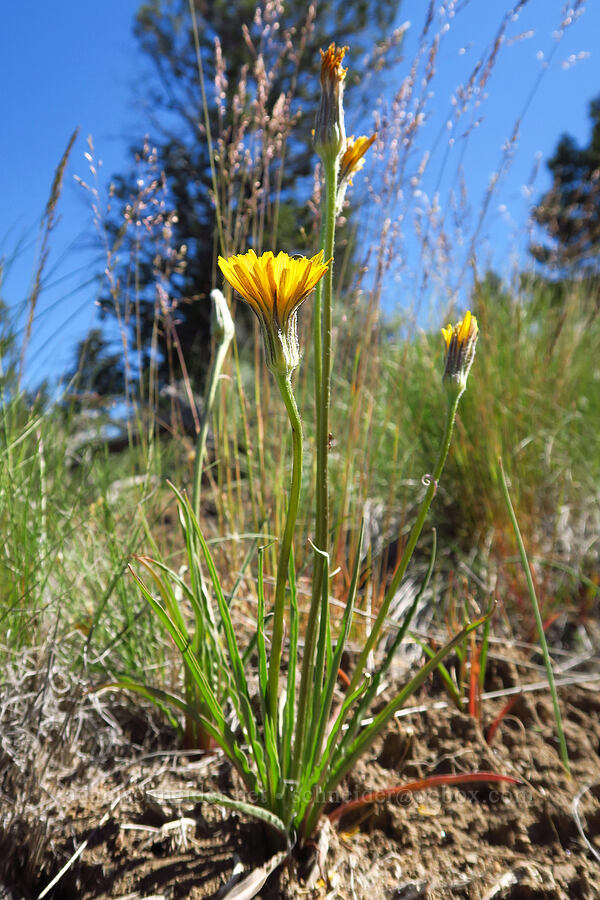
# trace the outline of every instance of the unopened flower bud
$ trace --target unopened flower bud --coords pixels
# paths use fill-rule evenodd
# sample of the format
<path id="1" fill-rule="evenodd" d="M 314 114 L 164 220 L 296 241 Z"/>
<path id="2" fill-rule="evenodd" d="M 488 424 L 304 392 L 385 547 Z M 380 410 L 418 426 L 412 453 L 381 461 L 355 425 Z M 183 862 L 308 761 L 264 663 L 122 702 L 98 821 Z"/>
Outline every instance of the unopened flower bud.
<path id="1" fill-rule="evenodd" d="M 443 381 L 447 387 L 460 395 L 465 390 L 468 376 L 474 358 L 478 334 L 478 327 L 476 319 L 468 310 L 463 320 L 455 326 L 449 325 L 442 330 L 446 348 Z"/>
<path id="2" fill-rule="evenodd" d="M 321 51 L 322 62 L 321 69 L 321 99 L 316 121 L 314 139 L 315 148 L 323 163 L 337 162 L 344 151 L 346 143 L 343 102 L 344 82 L 347 70 L 341 66 L 347 47 L 338 48 L 332 42 L 326 51 Z"/>
<path id="3" fill-rule="evenodd" d="M 229 345 L 234 335 L 234 324 L 225 298 L 222 292 L 218 289 L 213 289 L 210 296 L 213 302 L 211 327 L 212 333 L 215 337 L 218 343 L 224 345 Z"/>

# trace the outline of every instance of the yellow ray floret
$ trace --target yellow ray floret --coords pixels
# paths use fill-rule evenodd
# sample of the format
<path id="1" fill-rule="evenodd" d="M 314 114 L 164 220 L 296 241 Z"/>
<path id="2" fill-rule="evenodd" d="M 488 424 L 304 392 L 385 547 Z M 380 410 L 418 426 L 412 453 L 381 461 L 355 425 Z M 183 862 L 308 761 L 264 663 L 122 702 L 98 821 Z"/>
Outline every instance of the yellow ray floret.
<path id="1" fill-rule="evenodd" d="M 453 336 L 456 340 L 460 346 L 464 345 L 467 341 L 478 333 L 477 319 L 468 310 L 463 320 L 454 327 L 450 324 L 441 330 L 445 341 L 447 352 L 450 348 Z"/>
<path id="2" fill-rule="evenodd" d="M 323 250 L 311 258 L 293 258 L 281 251 L 276 257 L 270 250 L 258 257 L 252 249 L 246 253 L 235 255 L 228 258 L 219 257 L 218 264 L 225 278 L 252 308 L 261 323 L 268 366 L 275 372 L 287 374 L 297 366 L 299 359 L 299 351 L 296 330 L 296 315 L 299 307 L 328 269 L 329 263 L 323 263 Z"/>
<path id="3" fill-rule="evenodd" d="M 312 258 L 293 258 L 281 251 L 276 257 L 270 250 L 258 257 L 252 249 L 246 253 L 235 255 L 226 259 L 219 257 L 219 266 L 226 279 L 241 295 L 261 319 L 274 319 L 282 328 L 290 316 L 301 304 L 327 270 L 329 263 L 323 263 L 323 250 Z"/>
<path id="4" fill-rule="evenodd" d="M 371 137 L 361 136 L 355 140 L 353 136 L 348 137 L 345 150 L 340 161 L 339 176 L 339 180 L 340 184 L 344 182 L 352 185 L 352 178 L 364 165 L 365 161 L 364 157 L 367 151 L 377 138 L 376 132 Z"/>
<path id="5" fill-rule="evenodd" d="M 441 329 L 446 349 L 444 379 L 453 379 L 465 384 L 474 357 L 478 334 L 478 327 L 476 318 L 468 310 L 463 320 L 455 326 L 450 325 Z"/>

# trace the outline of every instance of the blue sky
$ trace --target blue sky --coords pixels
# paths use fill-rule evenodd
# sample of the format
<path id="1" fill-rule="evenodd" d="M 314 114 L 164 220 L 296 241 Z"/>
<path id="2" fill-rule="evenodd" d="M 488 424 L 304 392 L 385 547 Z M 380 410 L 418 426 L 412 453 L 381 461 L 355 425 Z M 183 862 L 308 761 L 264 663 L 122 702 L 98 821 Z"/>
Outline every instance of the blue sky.
<path id="1" fill-rule="evenodd" d="M 61 220 L 52 238 L 48 283 L 39 304 L 28 361 L 28 384 L 63 371 L 72 361 L 74 344 L 95 321 L 94 289 L 77 290 L 88 277 L 94 233 L 89 198 L 75 182 L 74 174 L 88 178 L 88 164 L 84 158 L 87 136 L 92 135 L 107 177 L 124 164 L 128 142 L 135 134 L 133 101 L 136 73 L 136 48 L 131 25 L 140 0 L 54 0 L 50 3 L 22 0 L 4 5 L 0 44 L 1 122 L 0 151 L 0 256 L 11 257 L 16 246 L 20 248 L 4 280 L 3 299 L 18 310 L 32 280 L 39 223 L 47 200 L 56 167 L 75 128 L 81 129 L 67 170 L 59 212 Z"/>
<path id="2" fill-rule="evenodd" d="M 60 209 L 61 222 L 54 233 L 46 288 L 41 298 L 28 357 L 27 382 L 34 385 L 43 376 L 56 376 L 71 363 L 75 343 L 95 321 L 95 286 L 82 287 L 92 273 L 94 231 L 88 197 L 76 183 L 73 175 L 88 177 L 86 136 L 92 135 L 97 155 L 103 162 L 101 176 L 107 183 L 111 174 L 125 167 L 128 143 L 144 134 L 144 123 L 134 99 L 143 88 L 140 60 L 131 27 L 140 0 L 55 0 L 45 4 L 32 0 L 5 4 L 0 40 L 1 117 L 0 150 L 0 256 L 15 257 L 6 273 L 1 296 L 18 313 L 32 277 L 38 228 L 55 169 L 74 127 L 81 131 L 70 159 Z M 511 133 L 516 117 L 526 110 L 513 163 L 491 205 L 480 239 L 479 255 L 506 274 L 516 259 L 524 259 L 525 231 L 529 202 L 523 191 L 539 153 L 543 159 L 551 154 L 561 133 L 569 132 L 582 142 L 589 137 L 587 110 L 590 99 L 600 92 L 600 4 L 589 3 L 558 44 L 555 33 L 561 20 L 562 0 L 529 0 L 517 22 L 511 25 L 480 109 L 482 120 L 464 153 L 464 175 L 475 218 L 491 174 L 500 162 L 502 146 Z M 450 25 L 442 40 L 438 71 L 430 103 L 431 119 L 421 137 L 434 137 L 449 114 L 451 93 L 492 40 L 508 4 L 503 0 L 472 0 Z M 398 22 L 411 21 L 406 41 L 406 56 L 410 59 L 428 3 L 423 0 L 407 0 L 400 6 Z M 458 154 L 457 144 L 448 155 L 442 179 L 451 177 Z M 548 183 L 543 166 L 534 187 L 534 199 Z"/>

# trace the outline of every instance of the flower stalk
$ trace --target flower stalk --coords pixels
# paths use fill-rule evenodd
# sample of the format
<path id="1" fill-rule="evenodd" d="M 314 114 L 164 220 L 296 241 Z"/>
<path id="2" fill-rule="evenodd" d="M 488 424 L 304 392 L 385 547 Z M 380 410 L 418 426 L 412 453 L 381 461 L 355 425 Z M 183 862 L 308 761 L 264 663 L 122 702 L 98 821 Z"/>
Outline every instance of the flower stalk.
<path id="1" fill-rule="evenodd" d="M 323 676 L 318 670 L 317 646 L 320 631 L 328 625 L 328 592 L 324 580 L 328 556 L 330 523 L 328 465 L 330 430 L 333 301 L 333 265 L 331 265 L 316 297 L 313 322 L 316 428 L 316 472 L 315 547 L 311 601 L 307 622 L 298 703 L 297 727 L 291 778 L 296 779 L 317 728 L 317 717 L 309 714 L 309 695 L 321 687 L 317 682 Z M 326 259 L 334 259 L 336 220 L 342 208 L 346 190 L 354 174 L 364 165 L 364 155 L 375 138 L 346 139 L 343 103 L 343 89 L 347 70 L 341 65 L 347 48 L 338 48 L 332 43 L 326 52 L 321 51 L 321 99 L 315 130 L 315 148 L 323 164 L 325 186 L 322 219 L 322 249 Z"/>
<path id="2" fill-rule="evenodd" d="M 390 584 L 374 624 L 359 657 L 348 691 L 350 693 L 357 688 L 362 678 L 367 660 L 378 639 L 391 603 L 403 579 L 423 528 L 428 511 L 435 496 L 448 454 L 460 399 L 466 387 L 468 375 L 474 358 L 478 334 L 477 320 L 468 311 L 463 321 L 459 322 L 454 328 L 450 325 L 442 330 L 445 346 L 445 359 L 443 381 L 447 396 L 447 405 L 444 431 L 437 460 L 433 472 L 423 478 L 427 485 L 427 489 L 398 566 Z"/>
<path id="3" fill-rule="evenodd" d="M 316 503 L 315 548 L 311 600 L 307 623 L 299 692 L 297 726 L 291 779 L 297 778 L 307 738 L 308 698 L 313 686 L 316 645 L 320 622 L 327 613 L 324 598 L 323 584 L 329 533 L 329 494 L 328 469 L 330 392 L 331 372 L 333 283 L 333 266 L 329 266 L 314 312 L 316 438 Z M 327 260 L 334 256 L 336 213 L 337 176 L 338 160 L 332 159 L 325 163 L 325 195 L 323 251 Z"/>
<path id="4" fill-rule="evenodd" d="M 261 327 L 267 365 L 276 379 L 289 419 L 292 432 L 293 460 L 290 493 L 285 525 L 279 552 L 276 581 L 271 650 L 268 675 L 268 709 L 276 733 L 279 678 L 282 652 L 285 606 L 285 591 L 301 487 L 303 442 L 301 422 L 291 385 L 291 376 L 300 360 L 297 332 L 297 313 L 300 306 L 315 286 L 331 268 L 329 262 L 323 263 L 323 250 L 311 259 L 294 259 L 281 251 L 276 258 L 272 252 L 265 252 L 260 258 L 250 249 L 246 254 L 235 255 L 227 259 L 219 257 L 219 266 L 225 277 L 251 307 L 257 316 Z"/>
<path id="5" fill-rule="evenodd" d="M 277 723 L 277 709 L 284 626 L 285 596 L 289 564 L 299 504 L 302 477 L 303 435 L 301 421 L 291 384 L 291 375 L 277 375 L 277 382 L 289 419 L 292 435 L 292 470 L 290 491 L 284 531 L 280 544 L 277 567 L 271 647 L 268 676 L 268 701 L 271 719 L 274 725 Z"/>

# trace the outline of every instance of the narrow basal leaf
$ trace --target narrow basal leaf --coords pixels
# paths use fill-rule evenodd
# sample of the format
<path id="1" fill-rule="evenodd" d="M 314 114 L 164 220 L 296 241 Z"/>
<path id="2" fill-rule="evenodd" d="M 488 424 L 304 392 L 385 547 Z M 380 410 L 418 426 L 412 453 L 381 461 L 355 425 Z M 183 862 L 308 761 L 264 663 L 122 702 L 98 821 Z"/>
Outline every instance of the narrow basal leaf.
<path id="1" fill-rule="evenodd" d="M 282 723 L 282 772 L 284 780 L 289 777 L 291 762 L 291 744 L 295 726 L 296 700 L 296 680 L 298 636 L 299 622 L 297 592 L 293 551 L 290 555 L 288 584 L 290 597 L 290 626 L 288 672 L 286 690 L 286 703 Z"/>
<path id="2" fill-rule="evenodd" d="M 236 706 L 248 740 L 251 745 L 259 776 L 266 790 L 268 781 L 263 749 L 258 736 L 254 713 L 251 703 L 247 681 L 238 646 L 228 604 L 226 603 L 216 568 L 209 549 L 196 518 L 188 503 L 187 513 L 194 530 L 195 535 L 200 544 L 216 598 L 232 670 L 236 690 L 232 691 L 231 697 Z"/>
<path id="3" fill-rule="evenodd" d="M 267 701 L 268 678 L 265 640 L 264 591 L 263 572 L 264 552 L 266 548 L 260 547 L 258 553 L 258 571 L 257 594 L 258 601 L 257 614 L 257 629 L 256 633 L 258 657 L 259 690 L 267 763 L 267 784 L 269 795 L 274 804 L 280 777 L 280 766 L 277 749 L 277 741 L 274 726 L 270 718 Z"/>
<path id="4" fill-rule="evenodd" d="M 223 723 L 222 729 L 209 719 L 203 716 L 193 707 L 180 698 L 163 690 L 128 679 L 121 680 L 101 685 L 97 690 L 122 689 L 134 691 L 164 709 L 170 705 L 184 713 L 188 717 L 194 719 L 215 741 L 232 763 L 239 773 L 249 791 L 257 791 L 256 775 L 252 771 L 246 756 L 239 746 L 231 730 Z"/>
<path id="5" fill-rule="evenodd" d="M 390 720 L 396 711 L 401 708 L 410 697 L 436 668 L 446 655 L 469 634 L 487 620 L 493 611 L 493 606 L 485 616 L 466 626 L 441 648 L 435 656 L 426 663 L 396 697 L 392 699 L 355 740 L 346 753 L 338 760 L 325 784 L 326 791 L 333 791 L 347 772 L 351 769 L 357 760 L 368 748 L 375 738 Z"/>
<path id="6" fill-rule="evenodd" d="M 177 626 L 181 633 L 188 637 L 187 629 L 171 583 L 179 584 L 180 580 L 176 574 L 165 565 L 161 565 L 158 561 L 145 556 L 136 555 L 134 558 L 146 571 L 152 579 L 162 598 L 166 610 Z M 164 579 L 159 576 L 155 570 L 155 567 L 161 569 L 164 573 L 166 577 Z"/>
<path id="7" fill-rule="evenodd" d="M 322 707 L 322 699 L 324 684 L 324 676 L 327 661 L 331 659 L 331 632 L 329 610 L 329 553 L 315 549 L 316 553 L 323 559 L 323 572 L 321 592 L 321 602 L 319 628 L 314 665 L 312 671 L 312 690 L 307 708 L 309 717 L 308 727 L 305 731 L 305 740 L 302 758 L 302 767 L 305 772 L 310 769 L 319 717 Z"/>
<path id="8" fill-rule="evenodd" d="M 320 758 L 323 739 L 331 711 L 333 696 L 344 649 L 352 623 L 352 618 L 358 585 L 364 530 L 364 519 L 361 524 L 357 549 L 345 608 L 335 651 L 329 664 L 325 686 L 321 700 L 318 725 L 313 742 L 312 753 L 310 760 L 310 769 L 314 764 L 316 759 Z"/>
<path id="9" fill-rule="evenodd" d="M 437 537 L 436 530 L 432 528 L 433 538 L 433 544 L 428 569 L 422 584 L 392 642 L 381 665 L 372 676 L 370 683 L 359 703 L 354 710 L 346 732 L 340 745 L 340 753 L 343 754 L 345 749 L 349 746 L 361 727 L 360 723 L 364 719 L 377 695 L 379 687 L 407 633 L 420 601 L 429 584 L 435 562 L 437 546 Z"/>
<path id="10" fill-rule="evenodd" d="M 271 826 L 285 838 L 287 844 L 289 843 L 288 834 L 284 824 L 280 818 L 270 811 L 250 803 L 236 800 L 226 795 L 214 792 L 163 791 L 152 790 L 147 793 L 158 800 L 184 800 L 195 803 L 202 802 L 223 807 L 264 822 Z"/>

